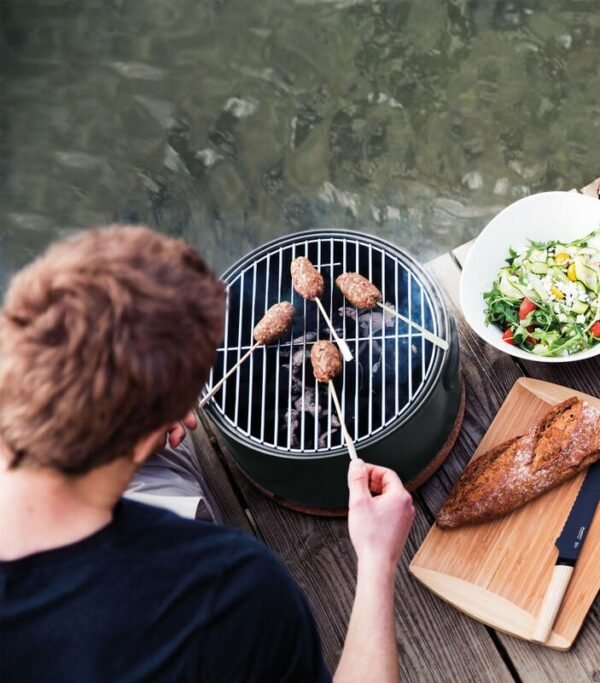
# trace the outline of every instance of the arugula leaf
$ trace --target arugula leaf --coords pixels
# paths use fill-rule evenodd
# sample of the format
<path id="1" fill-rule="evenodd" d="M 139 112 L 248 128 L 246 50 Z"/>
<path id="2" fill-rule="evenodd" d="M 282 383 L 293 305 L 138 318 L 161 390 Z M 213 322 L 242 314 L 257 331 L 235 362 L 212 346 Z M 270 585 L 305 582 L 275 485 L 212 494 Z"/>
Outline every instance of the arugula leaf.
<path id="1" fill-rule="evenodd" d="M 509 247 L 509 256 L 510 257 L 506 258 L 506 263 L 510 266 L 512 266 L 514 261 L 517 257 L 518 256 L 518 252 L 511 247 Z"/>
<path id="2" fill-rule="evenodd" d="M 519 312 L 520 301 L 509 298 L 502 294 L 498 287 L 498 281 L 496 281 L 491 291 L 484 293 L 484 299 L 487 304 L 485 315 L 486 324 L 495 324 L 499 325 L 504 329 L 511 325 L 518 324 L 519 320 L 518 314 Z"/>

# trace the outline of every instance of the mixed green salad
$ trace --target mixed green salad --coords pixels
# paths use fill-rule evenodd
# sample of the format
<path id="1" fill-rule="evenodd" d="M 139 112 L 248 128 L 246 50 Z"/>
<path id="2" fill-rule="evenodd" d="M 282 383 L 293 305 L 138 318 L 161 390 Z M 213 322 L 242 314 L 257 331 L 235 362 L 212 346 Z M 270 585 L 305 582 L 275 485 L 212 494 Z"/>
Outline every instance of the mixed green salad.
<path id="1" fill-rule="evenodd" d="M 484 294 L 486 323 L 498 325 L 503 331 L 503 341 L 540 356 L 563 356 L 589 349 L 600 343 L 600 228 L 580 239 L 566 244 L 560 241 L 536 242 L 530 241 L 527 247 L 519 251 L 510 248 L 506 266 L 500 270 L 491 290 Z"/>

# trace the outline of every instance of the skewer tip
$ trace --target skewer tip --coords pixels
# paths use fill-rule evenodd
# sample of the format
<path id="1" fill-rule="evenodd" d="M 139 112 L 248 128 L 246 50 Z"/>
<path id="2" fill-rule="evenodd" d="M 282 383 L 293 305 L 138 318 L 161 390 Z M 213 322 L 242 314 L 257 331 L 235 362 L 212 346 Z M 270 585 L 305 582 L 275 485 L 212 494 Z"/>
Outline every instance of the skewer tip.
<path id="1" fill-rule="evenodd" d="M 344 340 L 340 340 L 341 343 L 339 344 L 342 355 L 345 361 L 348 362 L 353 361 L 354 357 L 350 349 Z"/>

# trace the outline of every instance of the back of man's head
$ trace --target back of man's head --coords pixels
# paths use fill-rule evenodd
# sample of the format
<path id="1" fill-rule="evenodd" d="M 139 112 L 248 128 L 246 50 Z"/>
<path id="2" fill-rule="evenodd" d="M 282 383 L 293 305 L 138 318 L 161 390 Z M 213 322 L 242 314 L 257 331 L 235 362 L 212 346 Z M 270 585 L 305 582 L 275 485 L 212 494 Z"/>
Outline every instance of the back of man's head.
<path id="1" fill-rule="evenodd" d="M 115 226 L 87 231 L 55 245 L 12 279 L 0 315 L 0 438 L 11 454 L 11 466 L 45 466 L 67 474 L 81 474 L 130 453 L 140 438 L 181 417 L 189 410 L 207 377 L 223 332 L 224 288 L 191 246 L 140 227 Z"/>

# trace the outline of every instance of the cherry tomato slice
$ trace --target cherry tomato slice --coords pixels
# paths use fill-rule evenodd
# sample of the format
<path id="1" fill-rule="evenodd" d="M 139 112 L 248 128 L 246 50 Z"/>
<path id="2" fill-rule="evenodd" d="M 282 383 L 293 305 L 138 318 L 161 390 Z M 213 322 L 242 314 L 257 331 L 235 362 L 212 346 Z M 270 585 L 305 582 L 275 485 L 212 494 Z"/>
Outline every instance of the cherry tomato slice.
<path id="1" fill-rule="evenodd" d="M 519 311 L 519 319 L 524 320 L 527 316 L 530 313 L 537 308 L 536 304 L 527 298 L 524 298 L 521 303 Z"/>
<path id="2" fill-rule="evenodd" d="M 592 325 L 590 329 L 590 333 L 596 338 L 600 338 L 600 320 L 598 320 Z"/>
<path id="3" fill-rule="evenodd" d="M 513 329 L 509 328 L 503 333 L 502 338 L 505 342 L 509 344 L 514 345 L 514 342 L 512 334 L 512 330 Z"/>

